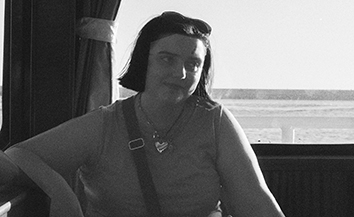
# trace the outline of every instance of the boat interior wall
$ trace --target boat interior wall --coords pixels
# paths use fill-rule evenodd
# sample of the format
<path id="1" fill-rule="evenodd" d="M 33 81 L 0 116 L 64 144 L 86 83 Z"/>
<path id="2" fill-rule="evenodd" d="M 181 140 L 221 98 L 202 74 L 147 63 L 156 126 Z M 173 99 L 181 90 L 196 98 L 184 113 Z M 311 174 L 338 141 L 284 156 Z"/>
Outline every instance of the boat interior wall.
<path id="1" fill-rule="evenodd" d="M 274 144 L 254 144 L 253 147 L 257 155 L 262 170 L 268 185 L 287 217 L 292 217 L 309 216 L 315 217 L 334 216 L 339 217 L 354 216 L 354 209 L 353 205 L 354 199 L 354 144 L 350 144 L 342 145 L 338 144 L 330 145 L 298 145 L 292 144 L 288 145 Z"/>

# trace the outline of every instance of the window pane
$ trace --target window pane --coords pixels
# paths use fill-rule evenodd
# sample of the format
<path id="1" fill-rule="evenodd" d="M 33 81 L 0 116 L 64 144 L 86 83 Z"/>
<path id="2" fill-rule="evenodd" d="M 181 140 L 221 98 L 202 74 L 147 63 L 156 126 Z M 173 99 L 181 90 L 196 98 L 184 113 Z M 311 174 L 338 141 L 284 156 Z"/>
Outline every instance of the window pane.
<path id="1" fill-rule="evenodd" d="M 176 10 L 186 15 L 202 19 L 208 22 L 213 28 L 211 39 L 213 51 L 215 75 L 213 88 L 215 99 L 225 104 L 239 120 L 251 142 L 267 142 L 278 143 L 282 142 L 309 143 L 354 143 L 354 96 L 353 92 L 354 52 L 354 1 L 342 1 L 332 0 L 326 1 L 316 0 L 310 1 L 306 0 L 292 1 L 277 0 L 271 1 L 198 0 L 192 1 L 187 0 L 175 1 L 154 0 L 148 5 L 143 5 L 137 0 L 122 2 L 119 18 L 118 42 L 116 45 L 118 65 L 116 71 L 118 75 L 128 59 L 136 34 L 146 21 L 165 10 Z M 254 95 L 245 96 L 243 90 Z M 255 117 L 259 122 L 252 123 Z M 290 91 L 287 96 L 283 91 Z M 266 120 L 265 124 L 258 123 Z M 133 10 L 135 15 L 131 16 Z"/>
<path id="2" fill-rule="evenodd" d="M 240 90 L 233 90 L 235 96 L 230 99 L 220 97 L 230 95 L 230 90 L 216 90 L 214 92 L 215 98 L 229 108 L 244 128 L 245 132 L 251 143 L 255 143 L 259 142 L 264 143 L 320 143 L 332 144 L 345 143 L 352 143 L 354 140 L 354 100 L 340 100 L 339 96 L 348 95 L 348 98 L 354 96 L 354 91 L 335 91 L 331 90 L 323 91 L 314 90 L 310 91 L 313 95 L 309 100 L 297 99 L 289 100 L 283 93 L 288 91 L 280 90 L 262 90 L 263 94 L 257 98 L 247 96 L 252 99 L 238 99 L 246 92 L 261 92 L 258 90 L 243 90 L 241 95 Z M 323 97 L 322 93 L 333 93 L 338 92 L 338 99 L 329 100 L 329 98 L 322 100 L 315 97 L 316 94 Z M 275 94 L 276 92 L 278 97 L 282 96 L 286 99 L 263 99 Z M 219 93 L 224 91 L 228 91 L 228 94 Z M 290 91 L 292 92 L 304 92 L 300 90 L 295 91 Z M 303 95 L 298 93 L 297 96 Z"/>

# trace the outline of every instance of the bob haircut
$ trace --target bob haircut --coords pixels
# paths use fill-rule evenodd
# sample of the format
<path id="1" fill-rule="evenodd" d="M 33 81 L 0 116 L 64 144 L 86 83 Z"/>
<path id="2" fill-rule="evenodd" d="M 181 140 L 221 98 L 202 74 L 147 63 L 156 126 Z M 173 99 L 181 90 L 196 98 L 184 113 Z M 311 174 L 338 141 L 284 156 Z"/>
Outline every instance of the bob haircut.
<path id="1" fill-rule="evenodd" d="M 139 33 L 133 50 L 130 59 L 124 69 L 122 75 L 119 79 L 121 85 L 126 88 L 139 92 L 143 92 L 145 88 L 146 75 L 147 71 L 150 48 L 151 43 L 166 36 L 174 34 L 179 34 L 200 39 L 202 40 L 207 50 L 202 71 L 200 80 L 194 93 L 193 94 L 207 99 L 211 99 L 207 91 L 207 86 L 210 85 L 212 79 L 211 64 L 211 50 L 209 38 L 208 38 L 211 32 L 211 27 L 204 21 L 197 19 L 186 17 L 176 12 L 170 12 L 165 12 L 158 16 L 152 19 L 143 27 Z"/>

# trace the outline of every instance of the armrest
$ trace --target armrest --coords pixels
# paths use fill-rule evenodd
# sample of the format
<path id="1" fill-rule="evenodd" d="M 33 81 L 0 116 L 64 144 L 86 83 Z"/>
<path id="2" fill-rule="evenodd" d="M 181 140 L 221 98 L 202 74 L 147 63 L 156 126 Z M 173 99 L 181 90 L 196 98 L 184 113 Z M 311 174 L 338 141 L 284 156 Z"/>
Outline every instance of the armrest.
<path id="1" fill-rule="evenodd" d="M 9 200 L 4 202 L 0 202 L 0 217 L 4 216 L 5 217 L 7 216 L 8 212 L 12 209 L 13 209 L 18 205 L 24 201 L 27 195 L 27 193 L 26 191 L 22 191 L 16 196 Z"/>
<path id="2" fill-rule="evenodd" d="M 5 186 L 0 186 L 0 217 L 24 217 L 22 216 L 31 217 L 49 217 L 50 200 L 46 194 L 42 190 L 38 188 L 29 188 L 19 187 L 11 185 Z"/>
<path id="3" fill-rule="evenodd" d="M 28 191 L 21 187 L 17 187 L 12 185 L 2 185 L 4 186 L 0 186 L 0 217 L 4 217 L 9 216 L 10 209 L 11 211 L 18 206 L 24 203 L 25 199 L 28 195 Z M 16 213 L 16 211 L 13 212 Z"/>

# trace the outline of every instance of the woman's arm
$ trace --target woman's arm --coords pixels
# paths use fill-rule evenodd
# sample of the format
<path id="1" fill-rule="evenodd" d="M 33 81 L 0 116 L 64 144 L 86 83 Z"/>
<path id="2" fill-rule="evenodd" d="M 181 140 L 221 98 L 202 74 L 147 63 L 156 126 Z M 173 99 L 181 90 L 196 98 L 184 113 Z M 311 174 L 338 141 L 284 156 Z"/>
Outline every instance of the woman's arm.
<path id="1" fill-rule="evenodd" d="M 26 174 L 8 157 L 4 152 L 0 151 L 0 187 L 3 186 L 10 186 L 8 185 L 17 186 L 27 186 L 31 187 L 35 185 L 34 184 Z"/>
<path id="2" fill-rule="evenodd" d="M 218 154 L 217 165 L 222 181 L 224 196 L 227 200 L 228 213 L 234 216 L 271 217 L 277 217 L 284 216 L 274 197 L 269 190 L 267 186 L 261 171 L 256 157 L 241 127 L 233 116 L 230 111 L 224 109 L 221 116 L 220 125 L 218 136 Z"/>
<path id="3" fill-rule="evenodd" d="M 14 180 L 20 172 L 20 170 L 17 165 L 14 164 L 11 160 L 4 152 L 0 151 L 0 186 L 7 184 L 8 184 Z"/>
<path id="4" fill-rule="evenodd" d="M 102 117 L 102 112 L 96 111 L 81 117 L 71 120 L 45 132 L 13 146 L 6 150 L 5 153 L 13 162 L 19 165 L 16 161 L 24 161 L 23 164 L 35 164 L 30 166 L 36 168 L 36 162 L 28 160 L 31 159 L 22 156 L 18 158 L 17 154 L 19 149 L 22 154 L 27 153 L 34 156 L 47 165 L 66 179 L 70 179 L 77 169 L 96 153 L 101 143 L 101 135 L 103 122 Z M 11 177 L 18 175 L 21 171 L 8 159 L 6 161 L 9 168 L 5 172 Z M 8 181 L 11 178 L 5 178 L 4 181 Z"/>

